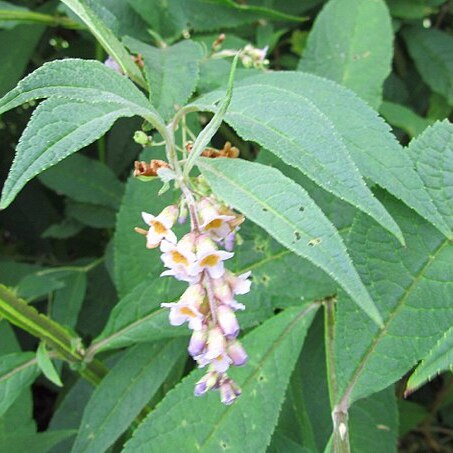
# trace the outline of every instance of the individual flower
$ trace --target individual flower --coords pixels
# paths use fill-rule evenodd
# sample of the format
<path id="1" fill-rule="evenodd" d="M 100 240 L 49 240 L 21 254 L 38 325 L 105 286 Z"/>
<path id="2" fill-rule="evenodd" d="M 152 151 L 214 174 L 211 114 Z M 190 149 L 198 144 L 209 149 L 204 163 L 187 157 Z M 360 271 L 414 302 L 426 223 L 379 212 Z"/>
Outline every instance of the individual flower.
<path id="1" fill-rule="evenodd" d="M 179 326 L 187 322 L 188 322 L 190 330 L 201 330 L 203 326 L 203 322 L 204 318 L 203 314 L 199 311 L 205 295 L 204 290 L 200 285 L 190 285 L 177 303 L 161 303 L 162 307 L 170 308 L 170 313 L 169 317 L 171 326 Z"/>
<path id="2" fill-rule="evenodd" d="M 199 279 L 200 269 L 196 262 L 196 255 L 194 252 L 194 248 L 195 244 L 193 235 L 189 233 L 186 235 L 176 244 L 163 240 L 161 244 L 161 250 L 163 253 L 161 257 L 164 264 L 169 270 L 163 272 L 160 276 L 174 276 L 177 280 L 186 281 L 190 283 L 196 283 Z"/>
<path id="3" fill-rule="evenodd" d="M 188 348 L 188 351 L 191 356 L 195 358 L 201 355 L 204 351 L 207 343 L 208 336 L 207 327 L 202 325 L 202 328 L 198 330 L 194 330 L 191 337 Z"/>
<path id="4" fill-rule="evenodd" d="M 231 233 L 232 228 L 228 222 L 235 219 L 235 216 L 231 215 L 221 215 L 219 212 L 209 199 L 205 198 L 198 203 L 198 211 L 202 222 L 201 229 L 212 237 L 216 241 L 223 239 Z"/>
<path id="5" fill-rule="evenodd" d="M 111 69 L 120 74 L 123 74 L 123 72 L 120 65 L 119 64 L 112 56 L 108 56 L 108 58 L 104 61 L 104 65 Z"/>
<path id="6" fill-rule="evenodd" d="M 218 322 L 224 334 L 227 339 L 232 339 L 236 338 L 239 333 L 240 328 L 236 317 L 232 309 L 227 305 L 220 305 L 217 309 L 217 316 Z"/>
<path id="7" fill-rule="evenodd" d="M 158 246 L 164 238 L 171 243 L 176 243 L 177 239 L 175 235 L 171 229 L 176 221 L 178 209 L 175 205 L 172 205 L 167 207 L 157 216 L 144 212 L 142 212 L 142 217 L 144 221 L 149 227 L 146 237 L 147 237 L 147 248 L 154 248 Z"/>
<path id="8" fill-rule="evenodd" d="M 212 280 L 214 294 L 218 301 L 225 305 L 229 306 L 234 310 L 244 310 L 245 306 L 234 299 L 234 294 L 232 290 L 230 285 L 226 282 L 224 278 L 221 278 Z M 228 275 L 228 271 L 226 271 L 224 275 Z"/>
<path id="9" fill-rule="evenodd" d="M 206 374 L 196 383 L 194 391 L 195 396 L 200 396 L 204 394 L 208 391 L 214 388 L 218 387 L 220 378 L 219 372 L 211 371 Z"/>
<path id="10" fill-rule="evenodd" d="M 222 380 L 220 386 L 221 403 L 228 405 L 231 405 L 241 393 L 240 388 L 236 385 L 232 379 L 227 377 Z"/>
<path id="11" fill-rule="evenodd" d="M 228 344 L 227 351 L 228 356 L 231 358 L 232 362 L 235 366 L 241 366 L 245 364 L 248 360 L 248 356 L 245 350 L 242 345 L 238 340 L 234 340 Z"/>
<path id="12" fill-rule="evenodd" d="M 250 274 L 251 276 L 251 271 L 246 272 L 238 276 L 235 275 L 228 271 L 225 274 L 225 279 L 231 290 L 235 295 L 242 295 L 246 294 L 250 291 L 251 283 L 253 283 L 249 280 Z"/>
<path id="13" fill-rule="evenodd" d="M 214 242 L 206 235 L 201 235 L 197 241 L 197 265 L 200 271 L 205 270 L 208 272 L 209 276 L 215 279 L 221 277 L 224 272 L 224 265 L 223 261 L 228 259 L 235 255 L 233 253 L 220 250 L 217 249 Z"/>

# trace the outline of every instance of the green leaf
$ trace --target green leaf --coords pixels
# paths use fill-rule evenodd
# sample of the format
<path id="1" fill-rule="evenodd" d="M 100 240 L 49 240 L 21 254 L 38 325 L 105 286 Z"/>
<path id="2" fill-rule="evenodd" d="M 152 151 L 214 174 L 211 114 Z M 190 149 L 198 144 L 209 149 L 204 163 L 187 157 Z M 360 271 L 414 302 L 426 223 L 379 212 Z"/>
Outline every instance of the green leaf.
<path id="1" fill-rule="evenodd" d="M 382 322 L 379 313 L 353 266 L 342 240 L 335 228 L 328 220 L 302 187 L 283 175 L 277 170 L 262 165 L 241 160 L 225 159 L 202 159 L 200 165 L 202 173 L 215 193 L 222 199 L 242 212 L 289 249 L 320 267 L 343 287 L 363 310 L 377 323 Z"/>
<path id="2" fill-rule="evenodd" d="M 428 354 L 417 367 L 407 383 L 406 389 L 406 393 L 411 392 L 420 387 L 437 375 L 444 371 L 448 370 L 453 371 L 453 327 L 450 327 L 444 334 L 434 347 L 430 350 Z"/>
<path id="3" fill-rule="evenodd" d="M 131 116 L 135 114 L 145 116 L 150 115 L 159 122 L 159 116 L 149 103 L 143 94 L 135 87 L 131 81 L 97 61 L 77 59 L 64 59 L 46 63 L 19 82 L 17 86 L 0 100 L 0 114 L 31 100 L 55 96 L 81 101 L 93 104 L 110 104 L 115 105 L 117 109 L 128 109 Z"/>
<path id="4" fill-rule="evenodd" d="M 112 31 L 107 27 L 104 24 L 85 0 L 62 0 L 62 2 L 70 8 L 87 26 L 109 55 L 113 57 L 118 63 L 124 72 L 133 80 L 142 87 L 146 86 L 144 79 L 139 69 L 127 51 Z"/>
<path id="5" fill-rule="evenodd" d="M 442 215 L 449 227 L 453 230 L 453 206 L 451 202 L 453 195 L 453 124 L 446 120 L 442 122 L 437 122 L 409 144 L 407 151 L 417 172 L 423 181 L 425 186 L 438 210 Z"/>
<path id="6" fill-rule="evenodd" d="M 49 227 L 40 235 L 44 238 L 62 239 L 66 239 L 76 235 L 82 230 L 84 226 L 80 223 L 74 219 L 67 218 L 58 223 L 54 224 Z"/>
<path id="7" fill-rule="evenodd" d="M 20 395 L 26 389 L 30 386 L 39 374 L 39 370 L 33 353 L 23 352 L 18 352 L 1 356 L 0 365 L 0 416 L 4 414 Z"/>
<path id="8" fill-rule="evenodd" d="M 85 225 L 95 228 L 113 228 L 115 224 L 116 212 L 110 208 L 107 207 L 89 203 L 81 203 L 68 201 L 66 207 L 66 212 L 68 216 Z"/>
<path id="9" fill-rule="evenodd" d="M 24 452 L 33 451 L 33 453 L 48 453 L 51 448 L 63 440 L 74 435 L 75 430 L 66 430 L 64 431 L 46 432 L 26 435 L 22 434 L 12 434 L 0 439 L 0 450 L 5 452 L 24 451 Z"/>
<path id="10" fill-rule="evenodd" d="M 164 343 L 146 344 L 139 345 L 129 350 L 112 369 L 97 388 L 86 406 L 76 441 L 72 450 L 74 453 L 81 452 L 97 452 L 107 450 L 126 429 L 157 391 L 181 356 L 186 353 L 185 340 L 175 339 Z"/>
<path id="11" fill-rule="evenodd" d="M 306 20 L 261 6 L 244 5 L 228 0 L 170 0 L 163 2 L 159 0 L 126 0 L 151 26 L 152 30 L 164 37 L 179 37 L 185 30 L 207 31 L 222 30 L 247 24 L 266 18 L 289 21 L 301 21 Z"/>
<path id="12" fill-rule="evenodd" d="M 31 11 L 27 8 L 23 7 L 4 1 L 0 1 L 0 28 L 6 29 L 10 29 L 15 27 L 18 23 L 18 22 L 10 20 L 8 17 L 9 14 L 14 13 L 28 13 Z M 6 17 L 6 21 L 5 19 L 4 15 Z"/>
<path id="13" fill-rule="evenodd" d="M 45 275 L 40 275 L 38 271 L 37 273 L 30 274 L 21 279 L 17 287 L 17 295 L 29 301 L 37 300 L 47 295 L 53 291 L 64 287 L 64 282 L 62 282 L 53 276 Z"/>
<path id="14" fill-rule="evenodd" d="M 379 391 L 397 380 L 412 368 L 417 361 L 424 357 L 453 322 L 453 308 L 450 296 L 453 290 L 453 245 L 422 219 L 394 200 L 387 200 L 386 206 L 401 226 L 407 240 L 407 247 L 402 247 L 387 233 L 362 215 L 356 218 L 349 236 L 349 250 L 360 275 L 380 309 L 384 322 L 384 329 L 378 329 L 364 314 L 357 310 L 350 299 L 341 294 L 337 305 L 335 357 L 339 399 L 344 402 L 353 401 Z"/>
<path id="15" fill-rule="evenodd" d="M 151 102 L 166 121 L 175 114 L 175 106 L 183 106 L 195 90 L 199 75 L 199 63 L 204 55 L 203 47 L 198 43 L 190 40 L 182 41 L 172 46 L 161 48 L 155 48 L 132 38 L 126 37 L 123 42 L 132 52 L 143 55 L 144 67 L 149 89 Z"/>
<path id="16" fill-rule="evenodd" d="M 17 146 L 15 158 L 6 182 L 3 188 L 0 208 L 6 208 L 14 199 L 17 194 L 30 179 L 82 148 L 93 142 L 105 133 L 119 117 L 132 115 L 128 109 L 123 108 L 119 109 L 115 104 L 91 104 L 81 101 L 72 101 L 55 98 L 44 101 L 35 111 Z"/>
<path id="17" fill-rule="evenodd" d="M 51 307 L 52 318 L 62 325 L 75 329 L 81 307 L 85 297 L 87 282 L 87 277 L 85 272 L 69 272 L 65 275 L 59 278 L 64 282 L 64 288 L 55 291 Z"/>
<path id="18" fill-rule="evenodd" d="M 395 139 L 388 126 L 378 115 L 352 92 L 330 81 L 308 74 L 285 71 L 281 73 L 267 74 L 246 79 L 237 87 L 225 119 L 230 124 L 243 136 L 251 140 L 259 141 L 255 131 L 263 126 L 247 122 L 249 115 L 253 121 L 266 121 L 271 125 L 280 127 L 279 132 L 286 134 L 290 131 L 309 130 L 306 141 L 312 145 L 308 148 L 313 153 L 306 156 L 312 167 L 313 155 L 317 149 L 314 144 L 319 141 L 314 129 L 307 124 L 301 113 L 291 117 L 287 104 L 282 106 L 282 119 L 268 106 L 260 108 L 256 99 L 250 101 L 248 107 L 234 101 L 241 89 L 253 93 L 265 102 L 268 90 L 272 90 L 276 87 L 284 87 L 286 97 L 291 98 L 296 103 L 301 96 L 315 106 L 324 117 L 328 117 L 335 130 L 338 137 L 344 144 L 363 176 L 372 180 L 408 205 L 429 221 L 449 238 L 453 238 L 453 232 L 434 204 L 422 180 L 413 167 L 413 163 Z M 305 148 L 278 140 L 268 149 L 296 168 L 301 169 L 299 165 L 294 165 L 294 158 L 298 161 Z M 338 196 L 340 192 L 332 188 L 332 179 L 320 169 L 312 168 L 313 174 L 303 171 L 310 178 L 326 190 Z M 196 104 L 210 110 L 210 102 L 221 97 L 217 92 L 202 98 Z M 339 155 L 337 146 L 331 153 L 319 148 L 319 153 L 327 152 L 325 158 Z M 261 110 L 269 112 L 267 120 L 259 114 Z M 359 208 L 356 203 L 340 195 L 346 201 Z M 336 163 L 332 172 L 338 173 L 340 168 Z M 261 86 L 260 90 L 255 91 L 256 86 Z M 326 182 L 331 181 L 330 186 L 326 186 Z M 320 181 L 322 173 L 324 181 Z M 296 135 L 295 141 L 300 140 Z"/>
<path id="19" fill-rule="evenodd" d="M 63 385 L 56 369 L 51 359 L 47 350 L 44 342 L 41 342 L 37 350 L 36 354 L 36 358 L 38 366 L 43 373 L 51 382 L 60 387 L 64 386 Z"/>
<path id="20" fill-rule="evenodd" d="M 430 415 L 429 411 L 423 406 L 414 402 L 402 399 L 398 400 L 399 420 L 399 437 L 402 438 L 410 431 L 418 425 L 425 419 L 429 417 Z"/>
<path id="21" fill-rule="evenodd" d="M 421 134 L 421 133 L 433 122 L 420 116 L 412 110 L 402 105 L 391 102 L 384 101 L 379 108 L 379 113 L 384 117 L 387 122 L 393 126 L 401 129 L 405 132 L 412 138 Z"/>
<path id="22" fill-rule="evenodd" d="M 369 451 L 370 446 L 378 447 L 379 451 L 390 453 L 397 453 L 398 425 L 398 414 L 394 387 L 392 386 L 387 389 L 355 403 L 350 410 L 350 424 L 349 422 L 351 452 L 364 452 Z"/>
<path id="23" fill-rule="evenodd" d="M 445 32 L 433 28 L 427 29 L 420 27 L 411 27 L 403 31 L 403 35 L 407 44 L 409 52 L 415 63 L 415 64 L 423 79 L 430 87 L 434 91 L 444 96 L 450 105 L 453 105 L 453 37 Z"/>
<path id="24" fill-rule="evenodd" d="M 34 51 L 46 27 L 39 25 L 20 25 L 11 30 L 0 31 L 0 39 L 3 44 L 0 48 L 0 61 L 2 61 L 2 70 L 0 74 L 0 96 L 2 96 L 11 89 L 12 89 L 23 74 Z"/>
<path id="25" fill-rule="evenodd" d="M 201 398 L 193 398 L 193 386 L 202 374 L 202 370 L 195 371 L 173 390 L 169 392 L 153 413 L 141 424 L 125 447 L 124 452 L 183 451 L 216 451 L 229 449 L 233 451 L 265 451 L 278 418 L 279 409 L 283 401 L 286 388 L 309 326 L 313 318 L 316 304 L 305 309 L 295 308 L 286 310 L 265 323 L 246 336 L 243 343 L 249 354 L 250 360 L 245 367 L 232 371 L 231 376 L 242 388 L 242 395 L 232 406 L 224 406 L 218 401 L 218 395 L 213 392 Z M 202 424 L 199 414 L 203 414 Z"/>
<path id="26" fill-rule="evenodd" d="M 102 205 L 115 209 L 118 207 L 122 197 L 124 189 L 123 185 L 106 165 L 82 155 L 73 155 L 40 175 L 40 181 L 45 185 L 58 193 L 63 194 L 77 201 L 82 202 Z"/>
<path id="27" fill-rule="evenodd" d="M 297 69 L 325 77 L 353 90 L 376 110 L 381 103 L 383 82 L 390 73 L 393 53 L 393 34 L 389 12 L 383 0 L 330 0 L 317 17 L 308 39 L 307 46 Z"/>
<path id="28" fill-rule="evenodd" d="M 344 127 L 334 123 L 337 113 L 333 111 L 331 97 L 327 105 L 316 97 L 324 95 L 325 88 L 334 92 L 332 97 L 337 99 L 341 96 L 342 88 L 318 77 L 302 73 L 284 72 L 247 78 L 235 88 L 231 103 L 225 116 L 225 121 L 230 124 L 243 139 L 255 141 L 279 157 L 286 163 L 298 169 L 323 188 L 367 213 L 403 241 L 399 228 L 367 187 L 349 154 L 347 147 L 348 142 L 341 137 Z M 215 92 L 194 102 L 195 106 L 202 110 L 214 111 L 213 103 L 224 97 L 222 93 Z M 367 131 L 371 128 L 383 129 L 375 113 L 369 121 L 360 120 L 359 124 L 367 123 Z M 353 119 L 348 117 L 348 130 L 352 129 Z M 379 137 L 379 144 L 382 145 L 384 138 Z M 359 108 L 368 109 L 362 102 Z M 311 92 L 313 85 L 318 93 Z M 367 143 L 365 149 L 371 146 Z"/>
<path id="29" fill-rule="evenodd" d="M 427 0 L 386 0 L 390 9 L 392 15 L 398 18 L 411 19 L 417 19 L 422 18 L 434 12 L 427 5 Z"/>

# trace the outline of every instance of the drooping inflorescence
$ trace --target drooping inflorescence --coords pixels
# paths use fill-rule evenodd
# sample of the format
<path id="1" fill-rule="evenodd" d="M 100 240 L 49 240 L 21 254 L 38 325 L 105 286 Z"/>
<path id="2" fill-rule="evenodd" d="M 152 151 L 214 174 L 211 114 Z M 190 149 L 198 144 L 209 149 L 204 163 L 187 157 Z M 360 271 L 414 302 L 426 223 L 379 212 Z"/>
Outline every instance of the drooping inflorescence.
<path id="1" fill-rule="evenodd" d="M 172 229 L 178 217 L 179 210 L 176 205 L 168 206 L 157 216 L 143 212 L 142 216 L 149 230 L 135 229 L 146 235 L 146 244 L 148 248 L 160 247 L 162 262 L 167 269 L 160 276 L 171 276 L 181 281 L 187 282 L 188 286 L 178 302 L 162 303 L 162 307 L 170 308 L 169 320 L 171 325 L 178 326 L 187 322 L 189 328 L 193 331 L 187 350 L 201 368 L 207 368 L 207 372 L 196 385 L 194 392 L 197 397 L 212 389 L 220 389 L 221 401 L 225 404 L 232 404 L 241 392 L 240 387 L 226 374 L 230 366 L 240 366 L 246 364 L 248 357 L 243 347 L 237 339 L 240 330 L 235 311 L 244 310 L 245 306 L 236 300 L 235 296 L 245 294 L 251 289 L 250 272 L 237 276 L 225 268 L 224 262 L 233 257 L 235 233 L 244 218 L 217 201 L 212 195 L 193 202 L 189 209 L 191 217 L 191 231 L 178 240 Z"/>

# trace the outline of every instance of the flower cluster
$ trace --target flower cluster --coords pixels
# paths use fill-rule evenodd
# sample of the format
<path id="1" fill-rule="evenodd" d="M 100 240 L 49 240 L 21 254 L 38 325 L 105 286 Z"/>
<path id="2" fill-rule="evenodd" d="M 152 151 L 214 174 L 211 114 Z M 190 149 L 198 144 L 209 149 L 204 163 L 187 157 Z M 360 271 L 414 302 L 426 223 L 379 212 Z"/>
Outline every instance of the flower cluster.
<path id="1" fill-rule="evenodd" d="M 242 221 L 243 217 L 222 206 L 212 197 L 205 197 L 193 204 L 195 209 L 192 213 L 192 229 L 178 241 L 171 229 L 176 221 L 179 209 L 175 206 L 168 206 L 156 217 L 147 213 L 142 213 L 143 220 L 149 225 L 149 230 L 138 230 L 147 236 L 147 248 L 161 247 L 163 265 L 168 268 L 160 275 L 169 276 L 188 283 L 188 287 L 178 302 L 160 304 L 170 309 L 169 317 L 171 325 L 178 326 L 187 322 L 189 329 L 193 330 L 188 349 L 189 353 L 197 362 L 200 368 L 207 367 L 207 372 L 195 387 L 195 396 L 201 396 L 211 389 L 219 389 L 222 403 L 232 404 L 241 392 L 239 388 L 227 374 L 228 367 L 245 365 L 248 358 L 246 352 L 237 338 L 240 330 L 234 311 L 245 309 L 244 305 L 238 302 L 234 297 L 249 292 L 251 284 L 249 278 L 250 272 L 237 276 L 226 269 L 223 263 L 235 255 L 231 252 L 235 232 Z M 224 245 L 229 251 L 219 249 L 219 245 Z"/>

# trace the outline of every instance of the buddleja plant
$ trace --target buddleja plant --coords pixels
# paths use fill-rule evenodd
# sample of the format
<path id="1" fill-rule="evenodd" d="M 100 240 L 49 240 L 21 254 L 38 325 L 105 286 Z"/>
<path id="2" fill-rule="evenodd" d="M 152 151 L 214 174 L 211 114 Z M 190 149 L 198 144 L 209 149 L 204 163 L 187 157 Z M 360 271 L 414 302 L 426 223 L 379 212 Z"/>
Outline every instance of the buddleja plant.
<path id="1" fill-rule="evenodd" d="M 35 20 L 74 29 L 87 27 L 108 54 L 106 62 L 67 58 L 44 63 L 0 99 L 0 113 L 40 100 L 17 145 L 15 158 L 2 191 L 1 209 L 9 206 L 29 180 L 39 175 L 41 183 L 68 197 L 65 222 L 49 229 L 48 236 L 71 237 L 84 227 L 116 229 L 104 259 L 33 271 L 18 283 L 0 286 L 0 316 L 40 340 L 36 353 L 6 347 L 0 362 L 0 414 L 6 428 L 26 390 L 41 373 L 57 386 L 70 387 L 70 375 L 82 378 L 66 392 L 47 433 L 5 435 L 1 445 L 43 450 L 83 452 L 118 451 L 132 452 L 261 451 L 395 451 L 398 425 L 394 384 L 398 382 L 406 396 L 452 364 L 453 282 L 453 127 L 449 121 L 427 121 L 394 102 L 382 101 L 383 83 L 390 73 L 393 33 L 389 11 L 383 0 L 329 0 L 318 15 L 308 36 L 293 34 L 292 47 L 305 46 L 296 70 L 269 70 L 269 51 L 287 30 L 275 31 L 272 24 L 305 22 L 299 15 L 321 2 L 272 8 L 273 3 L 194 0 L 165 2 L 134 0 L 123 2 L 62 0 L 72 18 L 47 16 L 12 7 L 0 15 L 5 20 Z M 451 69 L 424 64 L 423 44 L 433 52 L 452 43 L 449 34 L 410 22 L 401 33 L 414 60 L 448 116 L 452 104 Z M 102 136 L 122 117 L 141 118 L 133 139 L 144 149 L 124 188 L 106 164 Z M 86 290 L 86 276 L 105 259 L 120 300 L 105 313 L 105 326 L 86 330 L 77 321 Z M 262 47 L 220 35 L 190 40 L 191 31 L 225 30 L 260 21 Z M 411 20 L 425 17 L 425 9 L 411 18 L 402 2 L 389 2 L 393 16 Z M 46 293 L 55 294 L 47 314 L 40 313 L 30 303 Z M 98 140 L 101 163 L 74 153 Z M 414 138 L 404 148 L 377 110 L 388 120 Z M 97 318 L 111 303 L 98 296 L 85 319 Z M 116 165 L 123 170 L 130 164 L 121 154 Z M 4 338 L 12 338 L 12 330 L 2 322 Z M 421 362 L 407 382 L 399 380 Z M 442 2 L 430 1 L 423 7 L 436 9 Z M 119 31 L 127 22 L 133 38 Z M 151 35 L 156 47 L 142 42 Z M 129 133 L 126 147 L 135 146 Z"/>

